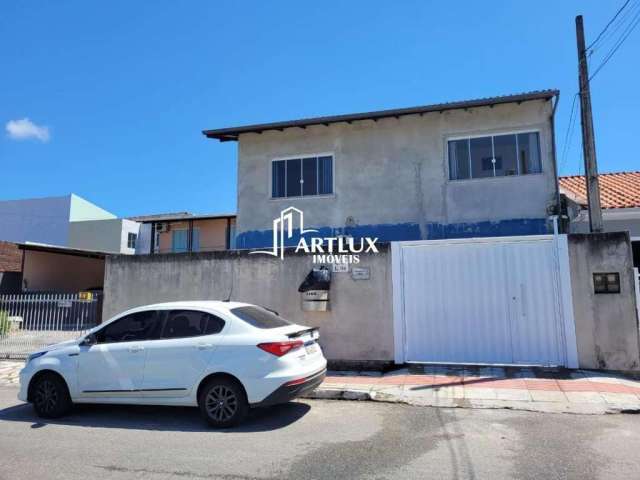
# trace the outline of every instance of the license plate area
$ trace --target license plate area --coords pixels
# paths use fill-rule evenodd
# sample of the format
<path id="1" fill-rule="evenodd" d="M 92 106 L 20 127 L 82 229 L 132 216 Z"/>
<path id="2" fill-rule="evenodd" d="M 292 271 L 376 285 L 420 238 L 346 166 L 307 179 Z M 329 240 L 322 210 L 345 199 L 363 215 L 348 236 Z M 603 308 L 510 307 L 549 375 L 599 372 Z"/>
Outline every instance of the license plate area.
<path id="1" fill-rule="evenodd" d="M 310 355 L 318 352 L 318 344 L 314 341 L 316 340 L 310 340 L 306 342 L 305 341 L 304 345 L 306 353 Z"/>

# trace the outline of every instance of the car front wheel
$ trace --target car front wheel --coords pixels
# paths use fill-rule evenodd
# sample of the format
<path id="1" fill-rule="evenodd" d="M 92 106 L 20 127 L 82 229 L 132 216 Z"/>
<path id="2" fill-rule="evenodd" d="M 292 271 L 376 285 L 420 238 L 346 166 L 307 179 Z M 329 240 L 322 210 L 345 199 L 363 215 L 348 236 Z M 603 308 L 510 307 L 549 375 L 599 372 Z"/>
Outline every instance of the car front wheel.
<path id="1" fill-rule="evenodd" d="M 211 425 L 218 428 L 228 428 L 239 424 L 246 417 L 248 410 L 248 404 L 244 390 L 237 382 L 227 378 L 211 379 L 201 390 L 198 401 L 200 410 L 206 421 Z"/>
<path id="2" fill-rule="evenodd" d="M 36 379 L 32 387 L 32 393 L 31 397 L 36 414 L 41 417 L 46 418 L 57 418 L 62 416 L 68 412 L 71 408 L 72 404 L 67 387 L 63 379 L 56 375 L 52 374 L 45 374 Z"/>

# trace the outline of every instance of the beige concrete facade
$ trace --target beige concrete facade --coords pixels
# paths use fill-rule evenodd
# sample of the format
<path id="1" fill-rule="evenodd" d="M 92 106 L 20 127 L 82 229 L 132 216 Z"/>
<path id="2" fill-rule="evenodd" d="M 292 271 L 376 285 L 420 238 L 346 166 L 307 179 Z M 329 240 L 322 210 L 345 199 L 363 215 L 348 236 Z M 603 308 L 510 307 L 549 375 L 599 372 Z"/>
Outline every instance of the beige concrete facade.
<path id="1" fill-rule="evenodd" d="M 628 233 L 624 232 L 598 234 L 569 234 L 569 254 L 575 323 L 580 367 L 619 370 L 640 370 L 640 353 L 638 319 L 636 307 L 631 249 Z M 594 294 L 593 273 L 618 273 L 620 277 L 621 293 L 605 294 Z"/>
<path id="2" fill-rule="evenodd" d="M 103 286 L 105 269 L 105 260 L 101 258 L 94 258 L 58 253 L 24 250 L 23 289 L 25 293 L 31 292 L 74 293 L 84 290 Z"/>
<path id="3" fill-rule="evenodd" d="M 220 218 L 218 219 L 207 219 L 193 220 L 193 229 L 198 230 L 199 240 L 199 247 L 196 251 L 214 251 L 226 249 L 227 235 L 227 218 Z M 173 231 L 180 230 L 188 231 L 189 225 L 189 221 L 172 221 L 167 223 L 169 226 L 169 231 L 158 233 L 159 245 L 158 253 L 169 253 L 174 252 L 173 243 Z M 230 219 L 230 223 L 232 227 L 235 225 L 235 219 Z"/>
<path id="4" fill-rule="evenodd" d="M 520 234 L 511 222 L 536 222 L 536 228 L 524 233 L 546 233 L 550 230 L 544 222 L 557 203 L 552 126 L 552 105 L 551 101 L 537 100 L 499 105 L 381 119 L 313 126 L 240 135 L 238 151 L 238 247 L 243 248 L 264 247 L 274 220 L 285 207 L 293 206 L 304 211 L 307 228 L 344 228 L 348 218 L 373 231 L 378 227 L 386 227 L 390 237 L 381 240 L 437 239 L 443 228 L 474 229 L 482 236 L 483 222 L 506 222 L 497 230 L 500 235 Z M 449 180 L 447 145 L 449 139 L 464 136 L 477 136 L 527 131 L 539 131 L 542 173 L 516 176 L 462 180 Z M 334 194 L 325 196 L 271 199 L 271 163 L 273 159 L 320 155 L 333 154 Z M 412 226 L 411 233 L 417 238 L 406 238 L 407 226 Z"/>
<path id="5" fill-rule="evenodd" d="M 330 312 L 304 312 L 301 307 L 301 297 L 297 289 L 313 266 L 311 255 L 286 253 L 285 260 L 262 255 L 251 255 L 245 251 L 211 252 L 187 255 L 110 256 L 107 260 L 103 319 L 106 319 L 129 308 L 152 303 L 183 300 L 223 300 L 227 298 L 261 305 L 278 311 L 282 316 L 300 324 L 320 327 L 322 345 L 328 358 L 334 360 L 393 361 L 393 329 L 391 299 L 391 256 L 387 247 L 381 247 L 380 254 L 362 254 L 360 266 L 370 268 L 371 278 L 365 281 L 352 279 L 349 273 L 333 273 L 330 295 Z"/>

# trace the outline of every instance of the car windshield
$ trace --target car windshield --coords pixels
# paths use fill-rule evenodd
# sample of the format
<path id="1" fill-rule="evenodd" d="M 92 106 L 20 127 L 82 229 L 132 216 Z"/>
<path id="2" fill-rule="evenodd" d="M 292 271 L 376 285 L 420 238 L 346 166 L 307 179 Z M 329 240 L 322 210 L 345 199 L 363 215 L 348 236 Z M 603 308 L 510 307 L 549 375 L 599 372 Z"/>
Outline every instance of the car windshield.
<path id="1" fill-rule="evenodd" d="M 260 307 L 254 306 L 245 306 L 231 309 L 230 311 L 236 316 L 255 327 L 263 329 L 269 329 L 292 325 L 294 324 L 272 312 Z"/>

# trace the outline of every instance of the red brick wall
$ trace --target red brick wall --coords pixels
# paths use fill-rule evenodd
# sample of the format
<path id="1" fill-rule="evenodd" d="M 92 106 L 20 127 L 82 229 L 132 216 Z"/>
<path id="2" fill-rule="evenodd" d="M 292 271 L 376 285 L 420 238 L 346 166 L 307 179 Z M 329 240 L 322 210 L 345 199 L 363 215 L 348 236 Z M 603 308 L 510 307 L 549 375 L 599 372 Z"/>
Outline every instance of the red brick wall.
<path id="1" fill-rule="evenodd" d="M 22 251 L 14 244 L 0 241 L 0 272 L 20 272 L 22 267 Z"/>

